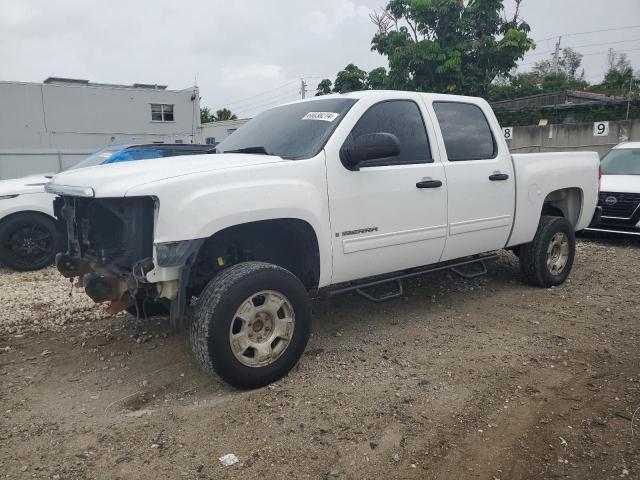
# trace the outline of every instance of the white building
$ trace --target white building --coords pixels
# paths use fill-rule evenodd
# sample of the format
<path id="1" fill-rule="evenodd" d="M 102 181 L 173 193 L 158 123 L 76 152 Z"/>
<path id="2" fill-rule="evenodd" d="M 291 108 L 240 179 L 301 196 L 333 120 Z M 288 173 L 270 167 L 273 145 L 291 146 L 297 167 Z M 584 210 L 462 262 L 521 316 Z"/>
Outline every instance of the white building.
<path id="1" fill-rule="evenodd" d="M 201 134 L 203 143 L 214 145 L 218 144 L 250 119 L 238 119 L 236 120 L 225 120 L 202 124 Z"/>
<path id="2" fill-rule="evenodd" d="M 154 143 L 201 143 L 199 93 L 197 87 L 181 90 L 169 90 L 160 85 L 134 84 L 130 86 L 94 83 L 84 80 L 49 78 L 42 83 L 12 82 L 0 81 L 0 179 L 13 178 L 33 173 L 55 172 L 82 159 L 101 147 L 118 142 Z"/>

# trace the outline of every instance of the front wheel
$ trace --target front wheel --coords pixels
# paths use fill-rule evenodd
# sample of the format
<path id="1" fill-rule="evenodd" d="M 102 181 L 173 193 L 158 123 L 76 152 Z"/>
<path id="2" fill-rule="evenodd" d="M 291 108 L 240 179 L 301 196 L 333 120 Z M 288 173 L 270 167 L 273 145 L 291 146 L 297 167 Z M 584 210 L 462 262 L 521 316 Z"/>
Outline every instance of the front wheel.
<path id="1" fill-rule="evenodd" d="M 310 304 L 307 292 L 300 280 L 290 272 L 275 265 L 259 262 L 247 262 L 228 267 L 209 282 L 198 299 L 190 328 L 190 340 L 195 357 L 206 371 L 214 371 L 224 380 L 235 387 L 245 389 L 261 387 L 286 375 L 297 362 L 305 349 L 310 334 L 311 324 Z"/>
<path id="2" fill-rule="evenodd" d="M 543 216 L 540 221 L 538 229 L 532 242 L 521 246 L 519 253 L 521 269 L 525 282 L 543 287 L 557 286 L 563 283 L 570 273 L 575 258 L 575 234 L 572 226 L 564 217 Z"/>

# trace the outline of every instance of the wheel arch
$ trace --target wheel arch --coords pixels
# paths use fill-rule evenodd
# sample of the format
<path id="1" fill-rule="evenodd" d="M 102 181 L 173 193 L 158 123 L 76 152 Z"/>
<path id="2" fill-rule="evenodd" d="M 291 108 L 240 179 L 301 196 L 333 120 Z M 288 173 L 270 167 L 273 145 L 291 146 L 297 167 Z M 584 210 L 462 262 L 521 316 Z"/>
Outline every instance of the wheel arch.
<path id="1" fill-rule="evenodd" d="M 567 219 L 574 229 L 576 228 L 580 219 L 583 207 L 583 201 L 584 195 L 582 189 L 578 187 L 568 187 L 552 191 L 547 194 L 543 202 L 540 214 L 540 218 L 545 215 L 556 216 L 561 216 Z"/>
<path id="2" fill-rule="evenodd" d="M 50 214 L 50 213 L 35 209 L 30 209 L 26 210 L 22 210 L 14 211 L 0 218 L 0 224 L 4 223 L 4 222 L 21 215 L 33 214 L 41 216 L 46 218 L 50 220 L 55 223 L 56 222 L 56 218 Z"/>
<path id="3" fill-rule="evenodd" d="M 259 220 L 232 225 L 218 231 L 206 238 L 198 251 L 190 276 L 188 290 L 196 297 L 210 279 L 229 266 L 247 261 L 260 261 L 277 265 L 290 271 L 298 278 L 308 290 L 316 289 L 320 283 L 321 258 L 317 232 L 310 223 L 299 218 L 275 218 L 277 219 Z"/>

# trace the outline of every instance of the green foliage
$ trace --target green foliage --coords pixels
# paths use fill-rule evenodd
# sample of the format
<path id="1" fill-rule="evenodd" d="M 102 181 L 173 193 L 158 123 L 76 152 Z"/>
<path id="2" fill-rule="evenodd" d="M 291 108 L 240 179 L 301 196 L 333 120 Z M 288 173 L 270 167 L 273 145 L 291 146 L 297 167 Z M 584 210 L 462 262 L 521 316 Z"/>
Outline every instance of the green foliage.
<path id="1" fill-rule="evenodd" d="M 331 80 L 327 79 L 323 79 L 318 85 L 317 87 L 315 96 L 320 96 L 330 94 L 332 90 L 332 84 Z"/>
<path id="2" fill-rule="evenodd" d="M 200 113 L 201 123 L 210 123 L 214 121 L 215 121 L 215 117 L 211 112 L 209 108 L 210 107 L 203 107 L 200 109 Z"/>
<path id="3" fill-rule="evenodd" d="M 384 67 L 379 67 L 372 70 L 368 73 L 366 85 L 368 89 L 377 90 L 388 88 L 388 78 L 386 70 Z"/>
<path id="4" fill-rule="evenodd" d="M 577 81 L 584 80 L 584 70 L 578 75 L 578 70 L 581 65 L 583 55 L 569 47 L 563 49 L 561 54 L 559 55 L 557 65 L 554 58 L 547 59 L 537 62 L 531 72 L 542 81 L 546 76 L 553 74 L 561 74 L 570 81 Z"/>
<path id="5" fill-rule="evenodd" d="M 533 41 L 528 37 L 529 28 L 527 24 L 518 20 L 517 13 L 511 21 L 501 18 L 504 0 L 474 0 L 466 2 L 458 0 L 391 0 L 383 13 L 371 16 L 378 29 L 372 40 L 372 49 L 387 57 L 389 63 L 388 84 L 390 88 L 475 95 L 485 95 L 496 77 L 507 74 L 533 45 Z"/>
<path id="6" fill-rule="evenodd" d="M 386 69 L 382 66 L 374 69 L 368 73 L 353 64 L 349 64 L 336 75 L 335 85 L 328 79 L 324 79 L 318 84 L 315 96 L 327 95 L 333 92 L 340 93 L 344 93 L 352 91 L 365 90 L 371 89 L 374 90 L 384 89 L 389 87 L 389 81 Z"/>
<path id="7" fill-rule="evenodd" d="M 348 64 L 343 71 L 338 72 L 334 83 L 333 90 L 334 92 L 343 93 L 354 91 L 362 90 L 366 89 L 367 79 L 367 72 L 359 68 L 353 64 Z"/>
<path id="8" fill-rule="evenodd" d="M 216 111 L 213 122 L 214 121 L 233 120 L 237 120 L 237 115 L 233 114 L 229 109 L 225 108 Z"/>
<path id="9" fill-rule="evenodd" d="M 519 126 L 528 125 L 537 125 L 540 119 L 545 118 L 551 124 L 575 123 L 614 120 L 621 120 L 626 119 L 627 103 L 623 101 L 615 104 L 605 105 L 581 104 L 566 106 L 562 106 L 558 108 L 553 106 L 540 108 L 521 108 L 513 110 L 496 110 L 495 112 L 499 122 L 502 125 Z M 630 103 L 629 115 L 629 119 L 640 119 L 640 101 L 636 100 Z"/>
<path id="10" fill-rule="evenodd" d="M 638 87 L 640 84 L 640 77 L 634 74 L 633 68 L 626 54 L 622 53 L 618 53 L 611 49 L 608 51 L 608 69 L 602 83 L 594 88 L 593 90 L 613 96 L 627 96 L 631 95 L 632 98 L 638 98 Z"/>
<path id="11" fill-rule="evenodd" d="M 487 93 L 487 97 L 490 101 L 494 101 L 515 98 L 549 92 L 565 90 L 585 90 L 590 86 L 584 79 L 584 71 L 578 72 L 581 66 L 582 55 L 570 48 L 566 48 L 559 57 L 557 69 L 553 58 L 542 60 L 536 63 L 533 69 L 529 72 L 503 77 L 493 82 Z"/>
<path id="12" fill-rule="evenodd" d="M 237 115 L 233 114 L 229 109 L 225 108 L 216 111 L 214 115 L 211 111 L 209 107 L 202 107 L 200 110 L 201 123 L 209 123 L 217 121 L 226 120 L 237 120 Z"/>

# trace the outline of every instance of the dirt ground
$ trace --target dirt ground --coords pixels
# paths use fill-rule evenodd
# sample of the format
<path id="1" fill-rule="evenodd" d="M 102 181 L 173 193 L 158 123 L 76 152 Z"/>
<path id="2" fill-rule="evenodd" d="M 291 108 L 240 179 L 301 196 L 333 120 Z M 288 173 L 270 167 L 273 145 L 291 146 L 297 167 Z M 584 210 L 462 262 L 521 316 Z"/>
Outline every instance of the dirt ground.
<path id="1" fill-rule="evenodd" d="M 613 239 L 584 239 L 579 242 L 577 260 L 569 282 L 559 288 L 539 289 L 520 284 L 517 259 L 505 252 L 484 277 L 470 281 L 443 273 L 406 283 L 406 297 L 379 305 L 352 294 L 314 302 L 314 334 L 302 359 L 288 377 L 265 389 L 241 393 L 198 371 L 184 338 L 171 335 L 162 321 L 145 321 L 140 339 L 131 337 L 131 316 L 108 317 L 79 292 L 69 297 L 70 285 L 52 269 L 24 274 L 0 270 L 0 423 L 0 478 L 95 479 L 165 479 L 186 478 L 257 479 L 267 478 L 414 479 L 640 479 L 640 241 Z M 232 452 L 240 460 L 232 466 L 222 466 L 218 458 Z"/>

